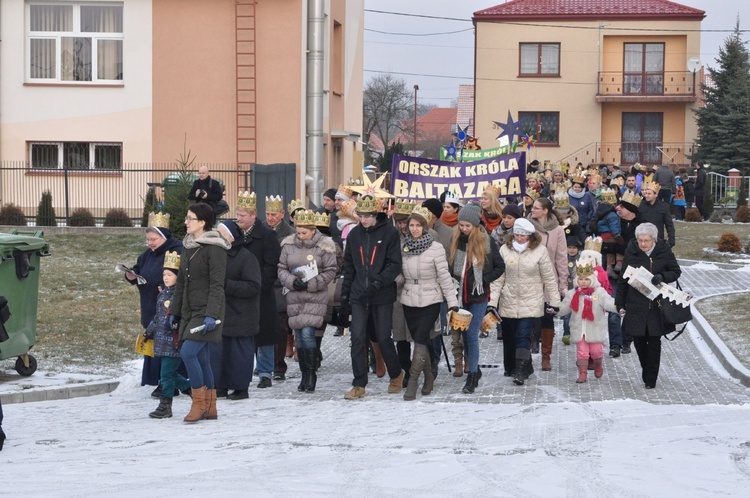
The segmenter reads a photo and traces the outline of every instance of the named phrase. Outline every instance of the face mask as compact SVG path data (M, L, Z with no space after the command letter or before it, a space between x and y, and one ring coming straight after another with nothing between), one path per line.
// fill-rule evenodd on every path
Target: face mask
M513 240L512 244L514 249L518 252L522 252L527 248L529 243L527 242L523 244L518 243L517 241Z

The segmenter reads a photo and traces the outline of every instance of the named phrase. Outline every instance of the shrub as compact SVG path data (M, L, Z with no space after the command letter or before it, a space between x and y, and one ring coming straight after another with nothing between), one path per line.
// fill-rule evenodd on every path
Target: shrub
M36 218L36 226L40 227L47 226L57 226L56 215L52 202L52 195L50 190L46 190L42 193L42 197L38 206Z
M703 221L703 219L698 209L694 208L693 208L686 210L686 211L684 219L686 222L699 222Z
M21 208L12 203L3 205L0 209L0 225L26 226L27 224L26 216Z
M84 208L79 208L74 210L69 219L68 224L69 226L84 227L91 227L95 226L95 220L93 215L88 209Z
M721 223L723 219L722 213L719 211L713 211L709 217L709 221L713 223Z
M736 234L729 232L723 234L720 238L718 242L718 250L722 252L738 253L742 251L742 245L739 238Z
M733 221L741 223L746 223L750 222L750 208L746 205L742 205L737 208Z
M125 210L121 208L112 208L106 213L104 222L103 227L131 227L133 226L131 218Z

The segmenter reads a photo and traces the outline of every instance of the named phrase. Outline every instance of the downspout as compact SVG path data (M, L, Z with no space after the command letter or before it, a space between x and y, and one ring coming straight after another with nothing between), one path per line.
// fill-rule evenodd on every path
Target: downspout
M321 205L322 201L323 183L323 98L324 66L324 31L325 21L324 0L308 0L307 62L306 135L306 171L305 180L308 200L316 205Z

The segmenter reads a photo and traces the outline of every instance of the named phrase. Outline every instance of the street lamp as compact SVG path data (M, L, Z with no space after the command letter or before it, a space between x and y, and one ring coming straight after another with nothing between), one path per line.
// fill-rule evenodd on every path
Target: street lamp
M414 119L413 127L414 125L413 136L413 154L416 158L417 144L417 94L419 87L416 83L413 88L414 88L414 114L413 121Z

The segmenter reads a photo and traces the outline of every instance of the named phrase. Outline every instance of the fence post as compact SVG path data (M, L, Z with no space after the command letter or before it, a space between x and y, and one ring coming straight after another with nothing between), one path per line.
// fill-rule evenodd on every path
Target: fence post
M65 210L66 226L70 226L69 199L68 168L64 166L63 168L64 172L64 181L65 203Z

